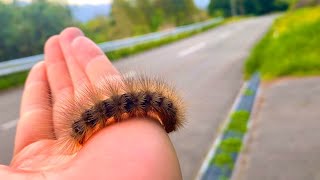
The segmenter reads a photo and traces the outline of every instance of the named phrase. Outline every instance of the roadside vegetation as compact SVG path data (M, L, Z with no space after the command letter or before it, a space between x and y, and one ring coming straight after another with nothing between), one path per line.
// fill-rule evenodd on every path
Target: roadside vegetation
M128 48L125 48L113 51L106 53L106 54L111 61L115 61L122 58L139 53L140 52L161 46L167 44L183 39L202 32L206 31L222 24L227 23L230 21L228 19L219 23L210 25L197 30L192 31L179 34L174 36L170 36L159 40L145 43L136 45ZM28 74L28 71L26 71L3 76L1 76L0 81L0 90L9 89L7 88L18 86L24 84L24 82ZM237 18L238 20L242 18Z
M210 164L216 167L217 168L219 168L220 172L219 178L226 179L228 179L230 176L234 167L237 157L241 150L242 146L242 142L243 138L247 131L247 125L249 120L250 114L248 111L242 110L238 110L233 113L230 118L230 122L226 129L223 131L224 137L220 143L217 148L216 154L214 156L211 160ZM244 93L243 94L245 96L249 96ZM254 96L253 92L250 96Z
M208 11L210 15L215 16L226 16L224 17L239 15L261 15L266 14L271 12L287 10L293 0L240 0L210 0L210 2L208 6Z
M217 146L215 153L210 162L210 166L212 166L212 171L216 173L213 177L220 180L221 179L226 180L230 178L239 154L242 149L243 141L248 129L248 125L250 118L251 108L247 109L242 107L242 108L234 111L229 117L230 121L224 129L222 135L221 142ZM242 92L242 96L240 104L243 103L250 103L250 101L254 101L254 98L256 94L256 89L250 89L249 87Z
M173 36L171 36L154 41L144 43L140 44L127 48L125 48L110 52L106 53L106 54L111 61L113 61L132 55L151 49L167 44L186 38L191 36L208 30L225 23L227 23L230 21L227 19L218 23L214 24L204 27L200 29L183 33Z
M20 1L0 1L0 37L1 41L0 46L0 62L13 59L39 54L43 53L43 46L46 40L51 36L60 33L65 27L74 26L81 28L88 37L92 39L97 43L139 35L172 28L178 26L190 24L205 20L210 18L206 11L197 8L192 0L174 0L174 4L169 0L139 0L135 1L121 0L113 0L109 16L99 16L85 23L79 22L73 17L70 9L63 0L32 0L32 3L21 4Z
M263 79L271 79L283 76L295 76L318 75L320 74L320 35L319 37L320 29L320 6L312 7L289 11L277 19L269 31L261 41L254 48L245 65L245 77L249 78L254 72L259 71L262 75Z
M66 27L71 26L76 26L81 28L88 37L92 39L97 43L139 35L151 32L159 31L197 22L221 15L227 17L232 14L229 0L211 0L207 9L200 9L196 7L193 0L138 0L134 1L120 0L113 0L110 15L106 17L97 17L85 23L78 22L72 17L70 9L64 3L55 3L61 1L38 0L34 0L29 4L21 5L14 3L8 3L0 2L0 25L3 27L0 31L0 37L3 41L0 44L0 62L3 61L42 53L44 44L47 38L54 34L56 34ZM238 16L228 18L222 23L227 23L239 20L245 16L258 15L267 13L274 11L285 10L294 0L283 0L261 1L254 3L249 0L234 0L236 3L235 10ZM217 26L213 25L202 29L166 38L156 41L141 44L131 47L107 53L108 57L113 61L118 59L182 39ZM4 89L22 84L28 72L23 72L0 77L0 89Z
M8 75L2 76L1 75L0 82L0 90L6 89L24 84L25 81L27 77L28 73L28 71L23 71L25 72L21 72Z

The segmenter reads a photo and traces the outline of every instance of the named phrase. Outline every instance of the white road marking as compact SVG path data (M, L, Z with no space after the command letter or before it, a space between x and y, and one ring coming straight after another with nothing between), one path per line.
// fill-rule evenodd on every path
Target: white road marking
M231 31L226 31L221 33L220 32L219 36L216 36L216 37L212 43L213 44L217 44L229 37L232 33Z
M196 52L205 47L206 47L207 43L205 42L201 42L186 49L181 51L178 53L178 57L183 57L191 54ZM217 44L229 37L236 31L239 29L234 29L236 30L229 30L219 33L211 43L213 44Z
M193 53L205 47L206 46L206 42L201 42L201 43L194 45L186 49L181 51L178 53L178 57L183 57Z
M211 160L215 154L217 150L217 148L221 141L223 136L224 131L227 127L227 126L230 122L231 118L230 117L231 115L235 110L240 102L241 97L246 88L248 83L246 81L242 86L237 96L236 100L235 100L227 117L222 124L218 133L218 135L208 152L207 155L204 160L201 167L200 168L195 179L196 180L201 180L209 166Z
M15 127L17 125L18 121L18 119L14 120L13 120L3 123L0 127L1 130L8 130Z

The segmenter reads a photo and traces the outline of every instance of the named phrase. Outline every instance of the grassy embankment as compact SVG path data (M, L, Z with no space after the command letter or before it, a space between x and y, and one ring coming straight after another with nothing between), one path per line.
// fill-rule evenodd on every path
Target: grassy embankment
M254 48L245 65L245 77L249 78L254 72L258 71L261 73L264 80L268 80L284 76L295 76L320 75L320 6L317 7L300 9L295 11L290 11L285 14L276 20L270 30L260 42Z
M167 37L159 40L145 43L141 44L128 48L126 48L114 51L107 53L107 55L111 61L115 61L121 58L127 57L127 56L135 54L154 48L173 42L186 38L191 36L208 30L225 23L229 22L231 20L224 20L222 22L208 26L204 27L204 28L193 31L188 32L179 34L179 35ZM0 77L0 90L1 90L20 85L24 83L28 72L19 72L21 73L17 73L4 76Z

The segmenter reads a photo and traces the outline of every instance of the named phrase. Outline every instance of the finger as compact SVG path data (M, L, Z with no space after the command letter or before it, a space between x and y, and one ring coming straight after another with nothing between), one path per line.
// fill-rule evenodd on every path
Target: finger
M46 68L44 62L40 62L33 67L29 74L28 78L26 82L21 104L20 117L17 128L15 140L15 154L28 145L41 139L53 139L53 125L51 115L52 114L50 101L49 98L49 86L46 73Z
M74 94L74 90L72 82L64 56L60 46L59 40L59 36L55 35L57 36L53 36L46 42L44 52L45 50L45 62L47 69L47 74L49 82L51 92L53 107L53 122L54 130L56 137L59 137L59 126L60 124L57 109L59 109L61 105L61 100L66 99L72 99Z
M93 179L131 179L176 180L182 179L178 159L172 144L168 136L160 125L154 121L139 119L132 119L127 121L113 125L96 134L83 148L78 154L72 163L73 171L65 171L62 175L66 177L73 177L76 175L80 176L84 179L92 178ZM96 162L89 167L90 162Z
M59 36L59 42L68 67L69 72L71 77L74 89L78 89L81 86L85 85L89 83L89 81L85 73L77 61L72 53L71 48L71 44L75 38L80 37L78 36L83 36L83 33L77 28L68 28L61 32Z
M88 38L83 36L79 36L72 42L71 51L81 67L86 73L92 84L96 84L96 80L97 82L102 76L111 75L118 75L119 73L102 51L95 43Z
M73 95L73 89L72 82L68 69L67 65L64 59L63 53L60 46L59 42L59 38L56 34L56 36L53 36L46 42L44 50L45 62L47 70L47 74L49 82L52 97L54 101L58 99L61 99L62 97L69 96L69 97Z

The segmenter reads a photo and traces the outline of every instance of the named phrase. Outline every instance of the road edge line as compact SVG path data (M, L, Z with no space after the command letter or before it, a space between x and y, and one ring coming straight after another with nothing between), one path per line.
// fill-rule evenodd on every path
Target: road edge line
M258 102L262 95L261 85L259 85L257 90L257 94L255 98L253 107L251 112L250 117L248 121L249 122L247 126L248 128L248 130L243 139L242 143L242 147L239 153L239 155L236 162L235 161L234 167L235 167L232 174L230 178L230 180L232 180L236 177L237 177L240 166L244 159L243 153L249 142L251 133L252 133L252 129L254 122L255 117L257 112L258 112L259 104Z
M230 110L225 120L221 123L222 125L220 126L218 134L212 144L199 170L195 179L196 180L201 180L201 179L208 168L210 163L210 160L214 157L216 150L222 139L224 132L231 120L230 115L235 111L237 107L240 102L242 95L248 85L248 81L245 81L242 85Z

